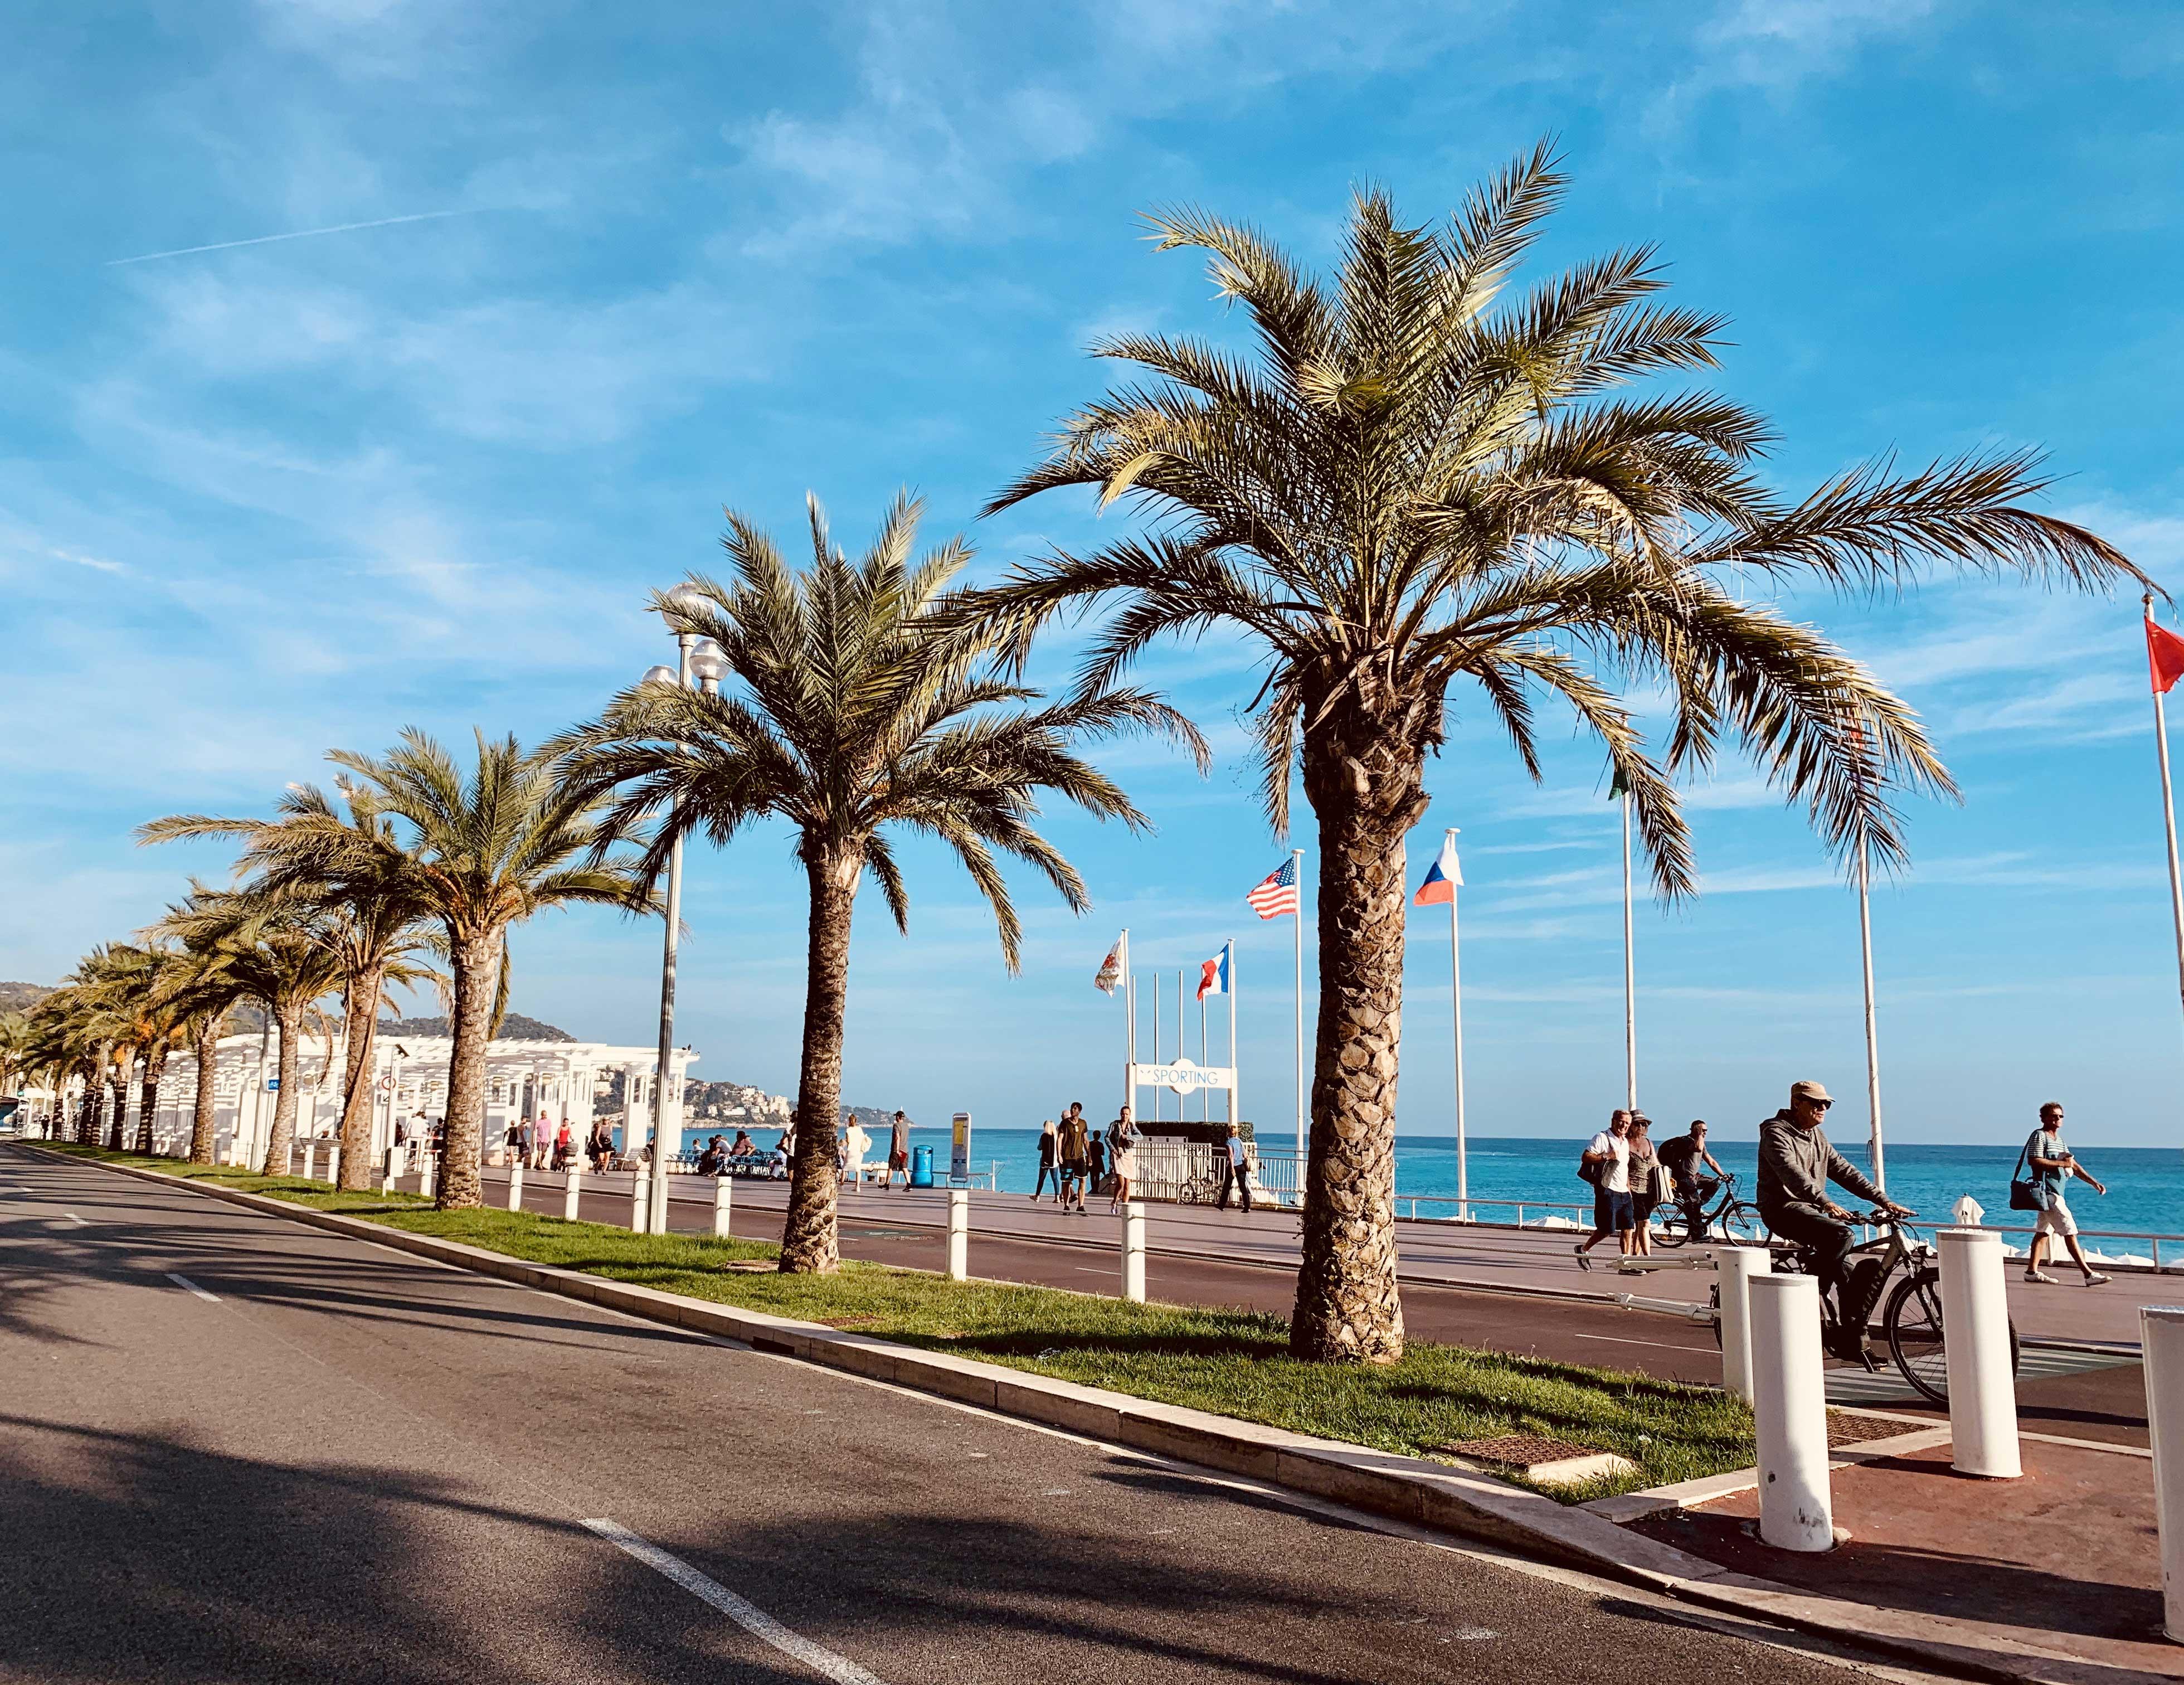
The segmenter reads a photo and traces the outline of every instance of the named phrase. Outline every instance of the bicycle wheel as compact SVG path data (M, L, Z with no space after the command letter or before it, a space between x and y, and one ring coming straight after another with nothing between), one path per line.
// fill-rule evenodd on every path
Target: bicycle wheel
M1735 1201L1721 1211L1719 1217L1720 1241L1724 1244L1756 1246L1767 1244L1770 1233L1756 1208L1747 1203Z
M1680 1247L1691 1239L1689 1215L1684 1208L1674 1204L1664 1203L1655 1209L1666 1214L1664 1222L1651 1234L1652 1245L1671 1250Z
M1947 1381L1941 1289L1937 1270L1930 1266L1912 1271L1891 1293L1883 1320L1890 1353L1899 1371L1919 1394L1937 1406L1947 1403ZM2020 1339L2013 1319L2009 1326L2010 1359L2014 1375L2022 1360Z

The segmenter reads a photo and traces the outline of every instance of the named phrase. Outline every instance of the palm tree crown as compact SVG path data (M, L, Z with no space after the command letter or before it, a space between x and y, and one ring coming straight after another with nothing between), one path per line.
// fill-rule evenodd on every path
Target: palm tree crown
M642 684L620 695L601 719L559 741L571 789L583 795L615 792L606 825L616 835L649 830L641 870L656 878L678 840L696 833L723 845L754 819L787 819L810 884L811 935L796 1161L783 1268L825 1270L836 1263L833 1127L838 1113L841 1042L851 905L864 872L871 871L899 928L907 930L908 892L889 831L921 832L948 845L992 909L1008 969L1017 966L1022 925L997 858L1010 856L1032 865L1076 912L1089 905L1079 873L1035 828L1038 793L1051 790L1096 817L1142 828L1145 820L1117 785L1071 750L1077 740L1154 729L1204 750L1188 723L1143 692L1102 689L1039 707L1039 692L990 676L991 639L957 623L950 587L971 555L959 538L912 560L920 505L905 496L893 505L872 547L856 562L833 541L817 500L809 502L811 564L794 571L768 536L732 511L724 543L734 572L731 583L695 579L703 608L659 605L680 631L715 639L738 695Z
M1625 788L1663 894L1690 892L1694 867L1671 776L1709 766L1725 736L1741 745L1845 857L1903 858L1892 788L1953 788L1913 711L1823 634L1741 593L1803 579L1850 591L1897 587L1934 562L2086 588L2137 572L2093 533L2020 505L2042 483L2026 455L1962 458L1904 475L1885 465L1848 471L1794 500L1769 489L1757 471L1773 432L1755 412L1708 392L1617 392L1635 382L1714 365L1724 320L1663 304L1651 249L1618 251L1513 296L1509 278L1564 186L1544 147L1474 192L1444 228L1404 226L1383 192L1357 198L1336 276L1322 282L1256 232L1186 209L1151 218L1160 247L1202 248L1219 293L1245 307L1256 354L1139 333L1094 348L1145 373L1069 418L1052 456L1000 493L991 511L1061 485L1092 485L1157 517L1155 533L1027 564L966 607L999 620L1017 658L1050 615L1096 597L1119 600L1082 670L1087 688L1111 683L1154 639L1232 628L1256 640L1268 664L1255 721L1269 819L1284 830L1295 772L1322 827L1322 995L1305 1254L1293 1339L1301 1356L1385 1359L1401 1351L1391 1224L1396 1046L1400 1025L1403 840L1426 806L1423 765L1447 734L1450 687L1467 679L1536 778L1540 700L1558 697L1603 747ZM1617 682L1665 690L1672 714L1663 747L1649 745Z

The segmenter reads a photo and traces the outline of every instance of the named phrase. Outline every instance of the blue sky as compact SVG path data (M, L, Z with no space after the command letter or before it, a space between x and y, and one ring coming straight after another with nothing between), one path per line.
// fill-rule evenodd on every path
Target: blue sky
M403 725L542 735L583 714L663 653L643 593L713 561L725 502L793 536L808 487L854 544L901 484L926 495L931 536L969 529L984 567L1113 528L1063 497L978 524L975 510L1102 381L1084 345L1117 326L1228 332L1195 262L1149 252L1135 215L1178 200L1251 220L1323 262L1354 181L1382 181L1419 220L1545 132L1559 136L1575 181L1542 262L1657 241L1682 302L1735 317L1723 388L1780 421L1779 478L1799 488L1865 456L2042 444L2063 476L2050 505L2090 522L2173 587L2184 505L2176 461L2182 19L2171 7L1722 0L1662 6L1156 3L769 8L85 3L17 21L0 85L10 189L1 369L0 975L52 981L87 944L141 926L219 852L135 850L128 829L171 810L259 811L332 746L383 749ZM1799 601L1921 709L1966 795L1914 816L1914 871L1875 896L1886 1109L1900 1139L2007 1139L2058 1095L2085 1141L2174 1145L2183 1051L2137 607L1974 583L1878 605ZM1150 840L1056 817L1099 903L1078 922L1025 880L1026 970L1011 981L967 883L913 847L911 939L861 907L845 1087L853 1100L1013 1124L1117 1096L1122 1015L1089 982L1118 926L1170 974L1240 938L1246 1113L1282 1128L1290 1115L1287 925L1256 922L1240 897L1282 855L1256 812L1236 716L1256 685L1248 651L1216 642L1147 664L1225 751L1207 780L1148 745L1105 756L1160 826ZM1535 789L1463 700L1412 851L1416 879L1446 824L1463 827L1470 1123L1478 1134L1577 1134L1620 1094L1620 926L1614 828L1592 749L1563 742ZM1855 901L1796 817L1737 765L1691 794L1707 893L1688 909L1639 911L1641 1097L1651 1112L1748 1133L1793 1076L1819 1075L1842 1094L1837 1135L1864 1134ZM682 1020L709 1074L793 1086L801 988L801 882L777 834L692 856ZM656 1010L657 929L555 914L518 932L516 1003L580 1035L643 1041ZM1401 1129L1451 1130L1446 916L1414 914Z

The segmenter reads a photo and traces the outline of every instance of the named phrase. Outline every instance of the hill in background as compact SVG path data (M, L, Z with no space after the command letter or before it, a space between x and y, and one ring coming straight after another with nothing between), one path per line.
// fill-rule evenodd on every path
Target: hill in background
M25 1012L38 1000L53 991L49 986L16 981L0 981L0 1013Z

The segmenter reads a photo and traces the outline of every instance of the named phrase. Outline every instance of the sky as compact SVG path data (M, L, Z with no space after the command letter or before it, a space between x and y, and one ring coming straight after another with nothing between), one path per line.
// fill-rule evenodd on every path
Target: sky
M2184 15L2167 5L1985 5L1936 0L1713 0L1657 5L1108 1L1101 5L489 6L396 0L84 4L19 18L0 73L9 251L0 280L0 976L51 983L91 944L133 932L229 857L216 847L138 849L131 829L172 811L264 813L289 781L328 778L327 749L384 750L410 724L462 745L474 727L534 741L586 715L671 649L645 595L716 561L725 505L795 541L808 490L855 549L903 486L922 494L929 539L967 534L983 577L1017 559L1128 530L1067 493L980 522L977 511L1106 380L1087 343L1119 328L1233 336L1196 260L1148 247L1142 213L1186 203L1258 225L1315 267L1328 264L1352 187L1379 182L1421 223L1542 136L1556 137L1573 181L1535 273L1628 244L1657 243L1677 302L1734 318L1719 388L1779 423L1769 477L1794 493L1864 460L2038 447L2058 477L2044 506L2089 523L2174 589L2184 509L2176 449ZM1947 580L1886 602L1791 600L1919 708L1964 795L1912 812L1912 870L1871 898L1884 1116L1893 1140L2015 1141L2043 1099L2064 1099L2080 1142L2176 1146L2184 1045L2137 603ZM1156 650L1140 670L1206 729L1220 755L1207 778L1150 743L1098 752L1157 825L1149 837L1051 813L1097 904L1080 920L1018 872L1028 940L1013 979L968 882L932 848L905 846L914 908L907 940L867 896L854 940L845 1098L1011 1126L1120 1099L1123 1013L1091 980L1120 927L1166 982L1164 1048L1175 1046L1174 974L1237 940L1243 1113L1278 1135L1294 1120L1290 924L1256 919L1242 896L1280 861L1242 753L1254 652L1223 639ZM1449 825L1462 828L1465 1068L1473 1134L1578 1136L1623 1091L1621 865L1598 750L1557 736L1536 787L1463 694L1410 853L1416 881ZM1654 1116L1747 1136L1802 1076L1835 1090L1838 1140L1867 1132L1857 900L1802 821L1742 762L1688 791L1704 888L1693 904L1635 910L1639 1098ZM804 889L783 832L690 854L679 1022L706 1075L794 1091L802 990ZM515 1007L587 1038L646 1043L656 1024L659 926L554 912L515 932ZM1453 1130L1447 914L1412 915L1400 1131Z

